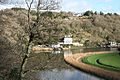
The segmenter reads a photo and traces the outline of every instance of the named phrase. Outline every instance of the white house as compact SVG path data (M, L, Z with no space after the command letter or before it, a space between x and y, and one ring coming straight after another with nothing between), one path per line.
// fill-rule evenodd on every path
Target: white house
M64 40L64 44L72 44L73 40L73 39L69 37L65 37Z

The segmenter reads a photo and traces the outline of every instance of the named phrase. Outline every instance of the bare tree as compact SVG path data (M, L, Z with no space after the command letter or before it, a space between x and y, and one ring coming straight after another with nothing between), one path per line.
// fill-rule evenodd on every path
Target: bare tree
M28 20L28 25L26 29L26 31L28 35L29 39L27 43L25 48L26 48L24 57L23 58L20 71L20 80L21 80L21 79L24 74L24 68L25 62L27 58L28 57L30 52L29 52L31 41L32 43L32 35L31 28L32 30L31 26L31 22L30 15L32 5L34 0L25 0L25 2L27 6L28 10L27 14Z
M41 10L47 11L51 10L55 10L60 8L60 2L62 1L58 0L37 0L36 4L37 2L36 7L36 12L37 10L36 15L37 19L36 20L36 31L39 38L41 36L40 32L41 34L40 30L41 32L44 28L45 29L44 25L40 23L44 23L44 20L48 18L45 17L45 19L43 19L43 16L41 19ZM49 24L49 21L48 22Z
M10 0L0 0L0 3L6 3Z
M32 25L31 24L30 14L32 7L32 6L35 1L35 0L25 0L25 2L27 6L28 10L27 14L28 20L28 26L27 31L29 38L28 44L26 46L26 52L24 53L26 53L23 58L23 60L21 65L21 69L20 73L21 71L20 75L21 73L20 79L22 76L23 74L24 76L24 71L23 67L26 59L28 56L30 52L29 51L31 43L33 39L33 36L32 29L34 29ZM55 0L36 0L36 4L37 2L36 6L37 4L36 10L37 8L37 12L36 17L37 15L36 25L33 26L38 27L38 24L40 19L40 15L38 14L40 14L40 10L54 10L58 8L59 6L58 7L59 2Z
M28 10L27 14L28 20L28 25L26 31L28 35L29 38L27 44L26 42L25 53L26 54L22 55L23 60L22 58L22 62L20 70L20 80L21 80L22 76L23 74L24 76L24 65L26 60L29 55L30 51L29 52L30 48L33 38L32 28L33 29L34 29L32 25L31 26L31 21L30 14L32 7L33 3L36 2L36 12L37 10L36 17L37 17L36 21L36 25L34 26L38 27L38 24L40 20L40 11L43 10L53 10L58 9L59 5L59 1L55 0L24 0L27 6ZM4 3L4 4L8 3L9 5L9 2L12 3L12 0L0 0L0 3ZM17 3L17 0L14 4L16 3L18 4L20 2ZM23 41L23 44L24 42L21 38L21 41Z
M30 20L30 13L32 8L32 4L35 3L36 3L36 12L37 10L36 17L37 17L36 22L37 26L36 24L37 27L40 20L40 11L43 10L48 10L46 11L50 10L54 10L58 9L60 5L59 6L60 2L61 1L55 0L25 0L28 10L27 17L28 15L28 31L30 39L30 43L32 41L32 37L30 36L32 36L31 29L34 29L31 27Z
M28 10L28 15L27 13L28 19L28 24L30 21L30 13L32 5L34 0L31 0L30 4L28 1L29 0L25 0Z
M37 7L36 5L37 9L37 12L36 17L37 15L37 20L36 20L38 24L40 18L40 14L39 16L41 10L48 10L46 11L51 10L55 10L60 8L60 4L59 6L60 2L60 0L37 0Z

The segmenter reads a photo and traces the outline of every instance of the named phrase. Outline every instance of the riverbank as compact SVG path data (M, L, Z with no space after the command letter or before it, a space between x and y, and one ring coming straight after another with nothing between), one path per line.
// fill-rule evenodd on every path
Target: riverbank
M49 47L45 47L33 46L32 49L32 51L54 51L54 48ZM62 48L62 50L68 50L70 48Z
M46 48L38 47L34 47L33 46L32 51L53 51L53 49L51 48Z
M81 61L81 59L87 56L95 54L101 54L110 53L110 51L104 51L100 52L92 52L82 53L72 54L68 54L64 55L64 57L65 61L74 66L86 72L97 75L98 76L106 78L104 79L115 80L120 80L120 76L119 78L120 74L120 72L111 71L101 68L86 64Z

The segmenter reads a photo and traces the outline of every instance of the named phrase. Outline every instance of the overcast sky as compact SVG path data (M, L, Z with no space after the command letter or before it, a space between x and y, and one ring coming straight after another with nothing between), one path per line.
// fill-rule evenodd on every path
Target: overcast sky
M62 0L61 7L62 7L61 10L64 11L79 12L84 12L88 10L99 11L97 12L101 11L107 13L105 12L110 12L114 13L115 12L120 14L120 7L119 3L120 5L120 0ZM9 5L0 5L0 8L10 7L14 6L12 4L11 5L7 6ZM14 1L15 4L17 2L15 1L19 1L19 3L23 4L24 2L24 0L12 0ZM22 7L24 6L26 5L22 5Z

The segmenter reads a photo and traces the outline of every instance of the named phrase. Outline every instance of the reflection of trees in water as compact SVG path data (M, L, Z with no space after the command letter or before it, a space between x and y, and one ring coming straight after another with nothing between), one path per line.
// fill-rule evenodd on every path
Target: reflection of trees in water
M72 54L73 51L74 54L73 50L72 53L71 51L68 50L64 52L64 53L63 55L63 53L56 53L58 54L51 52L44 52L34 53L30 54L30 58L28 58L28 61L25 67L26 70L39 70L50 69L59 68L57 69L67 68L71 68L65 63L64 59L64 54L67 54ZM91 51L89 52L96 51L100 51L105 49L100 49L94 48L96 49L90 48L86 48L88 49L83 49L82 53L83 52L87 52Z
M73 70L73 68L66 64L64 60L64 54L63 53L55 54L54 54L50 52L42 53L43 52L39 53L32 53L28 59L27 63L25 67L25 70L28 71L25 76L26 79L24 80L29 80L29 79L33 80L37 80L35 76L36 76L36 72L39 71L43 71L56 69L60 71L64 69L64 70L68 69ZM34 69L35 72L33 72Z
M34 54L31 54L30 58L29 58L25 68L27 70L38 70L51 69L58 68L56 69L68 68L69 67L64 61L64 54L63 53L57 54L45 53L41 53L37 54L33 53Z
M81 80L86 80L90 79L91 77L91 80L98 80L100 80L93 77L93 79L92 79L91 75L90 78L88 77L90 76L85 73L81 72L80 72L70 66L65 63L64 58L64 54L62 53L58 54L46 53L33 53L32 55L31 53L29 60L28 58L28 63L26 65L26 70L32 70L28 72L27 73L24 78L26 79L24 80L78 80L76 79ZM66 51L66 54L69 54L69 51ZM36 71L31 71L34 70Z

